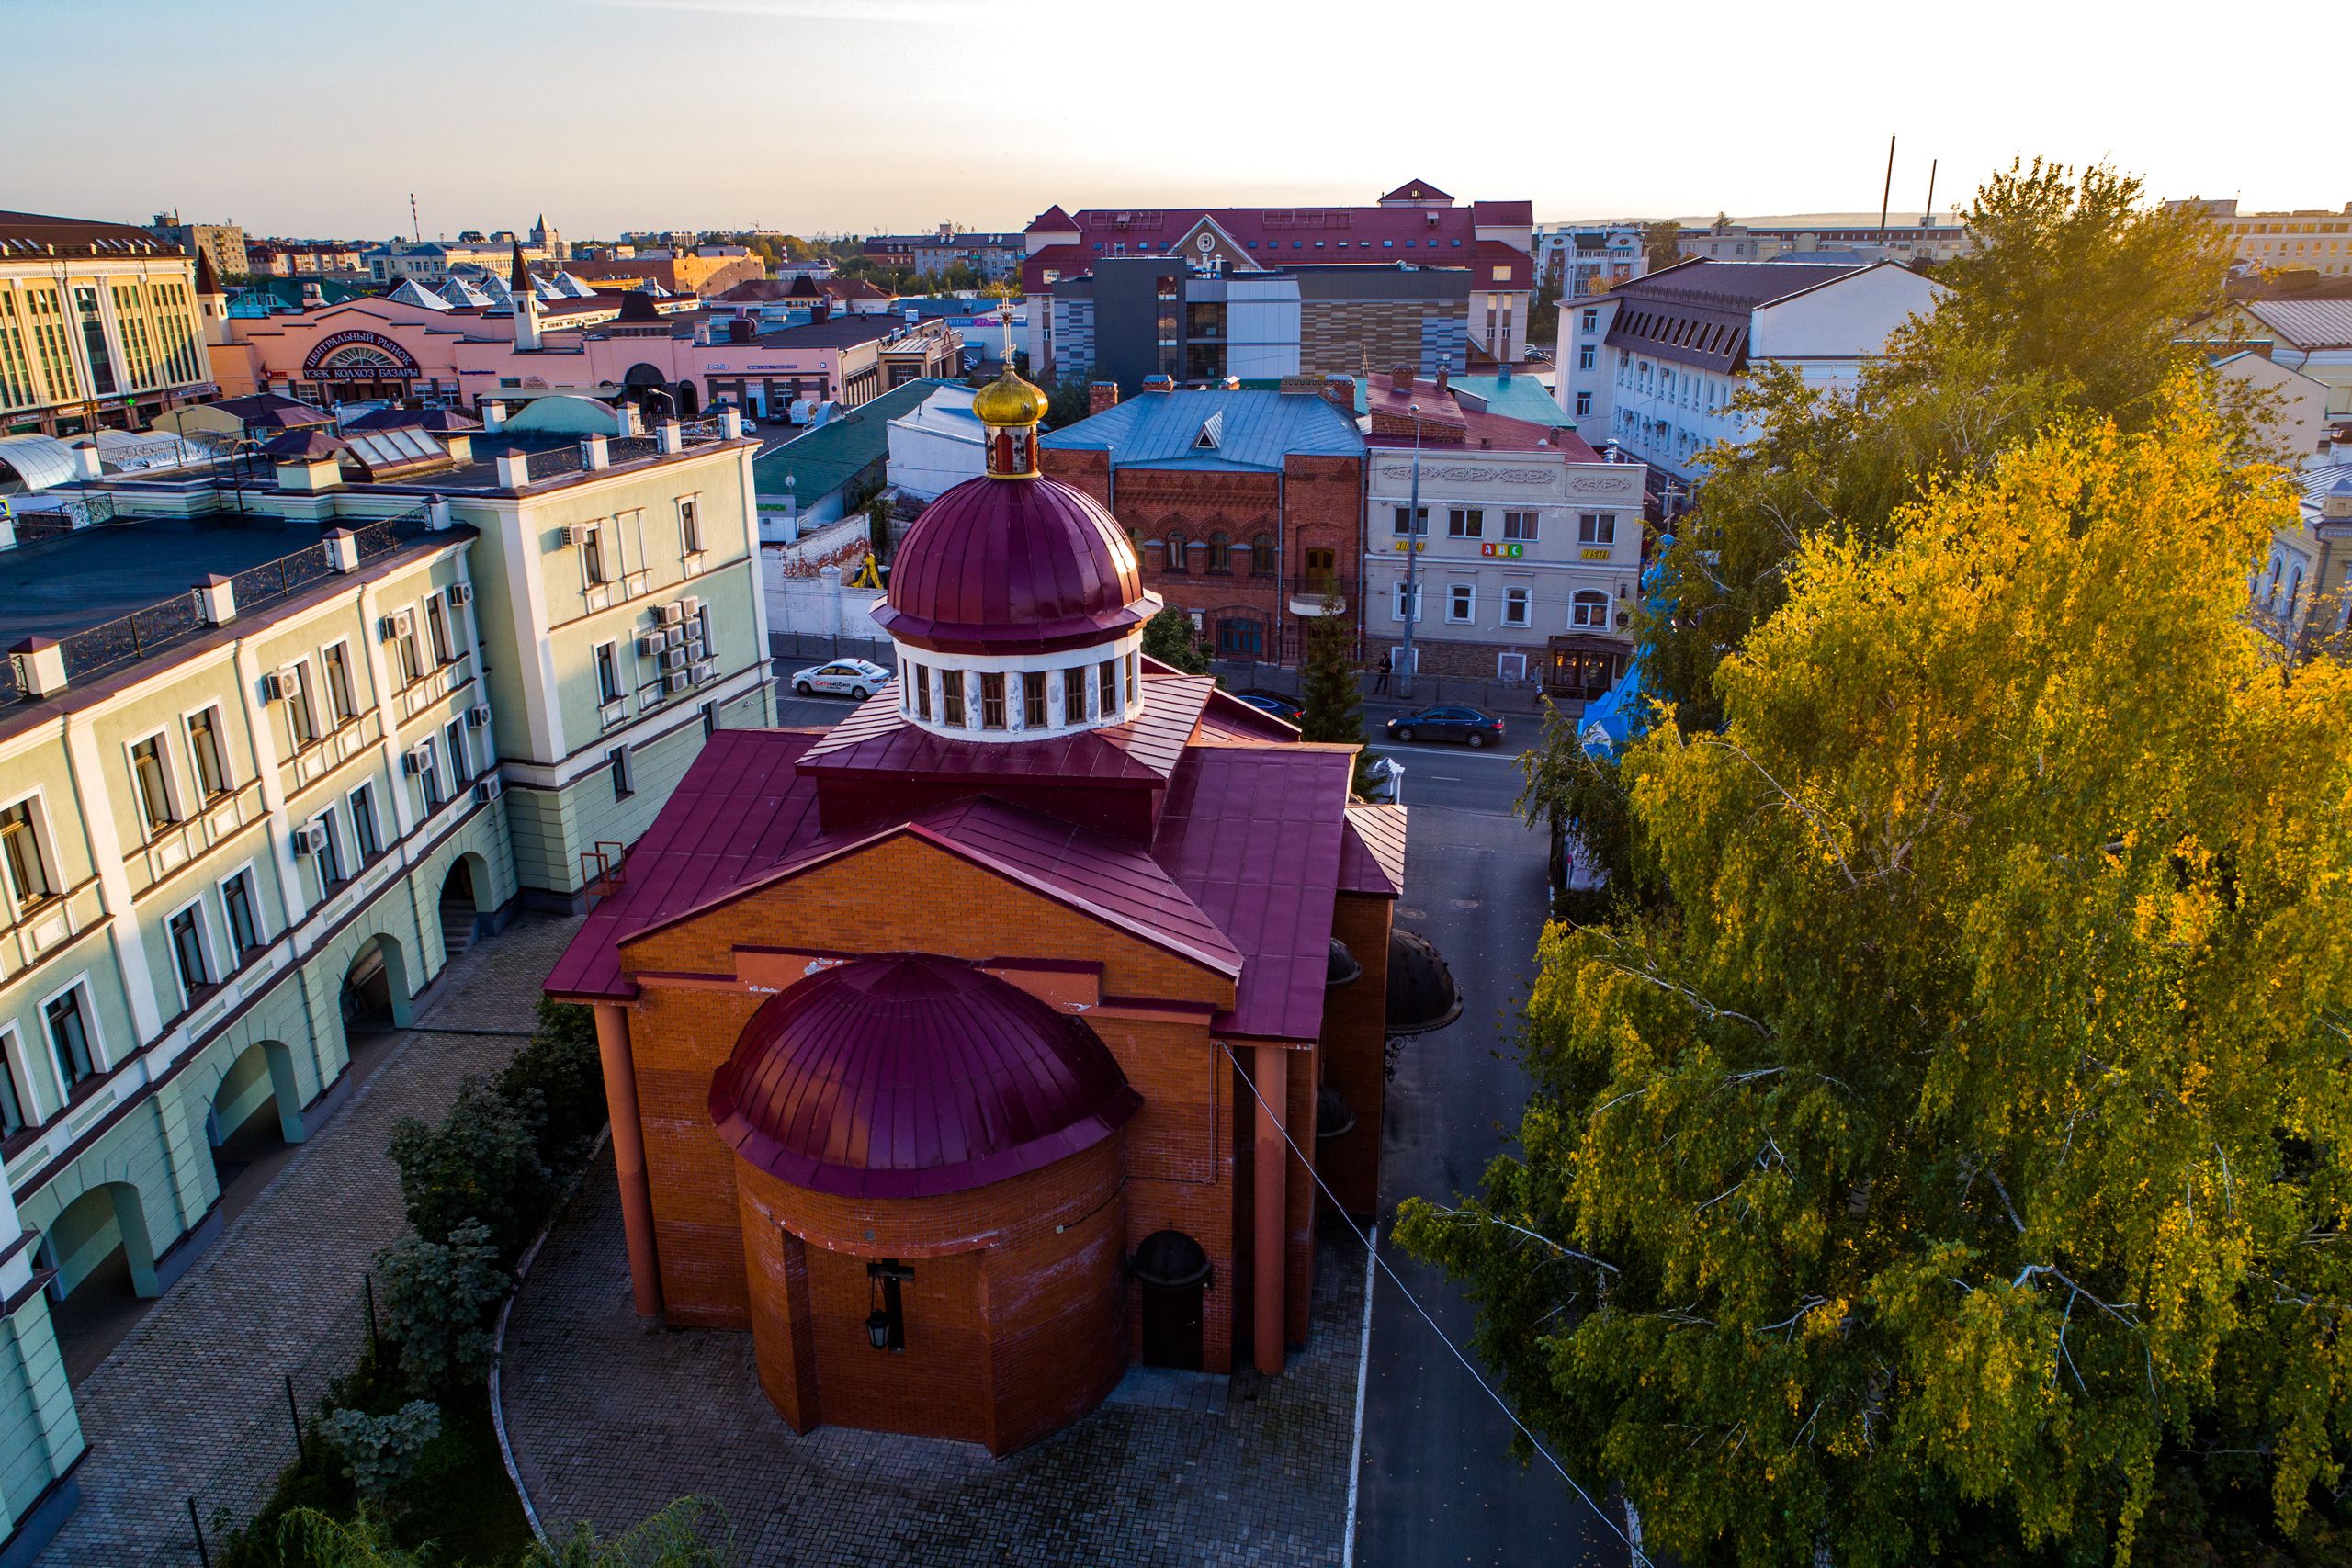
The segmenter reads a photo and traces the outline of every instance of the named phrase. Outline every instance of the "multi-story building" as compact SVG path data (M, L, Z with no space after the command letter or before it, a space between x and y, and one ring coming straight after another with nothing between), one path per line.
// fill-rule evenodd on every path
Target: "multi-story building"
M686 250L658 248L638 251L626 258L596 251L571 265L569 271L591 284L621 284L634 288L650 281L673 293L716 297L733 288L765 277L765 265L759 256L741 245L713 245Z
M1699 452L1716 441L1741 439L1745 423L1730 405L1759 363L1792 366L1812 384L1849 385L1905 320L1932 310L1943 287L1899 265L1690 260L1560 310L1557 396L1587 441L1613 446L1652 466L1654 477L1689 485Z
M1534 253L1542 280L1559 288L1566 299L1593 294L1646 274L1648 264L1644 226L1635 220L1606 223L1567 223L1537 227L1533 232Z
M442 283L455 268L474 267L495 272L505 271L514 250L519 248L527 265L555 271L570 258L570 249L558 231L548 226L542 215L526 236L504 231L483 234L472 231L458 240L426 242L396 236L364 254L363 263L373 282L390 285L411 277L430 288Z
M1532 207L1528 201L1476 201L1464 205L1422 181L1392 189L1371 206L1296 209L1239 208L1145 209L1085 209L1073 216L1056 204L1025 229L1022 281L1030 309L1025 347L1033 363L1049 376L1063 376L1050 308L1054 285L1108 260L1137 256L1179 257L1233 277L1292 265L1392 266L1401 264L1467 269L1469 286L1463 310L1464 329L1477 356L1510 363L1524 356L1526 317L1535 286ZM1360 363L1340 367L1351 375L1364 369Z
M1368 364L1407 362L1427 374L1465 369L1468 356L1467 311L1473 288L1471 269L1460 266L1374 265L1288 265L1230 272L1184 257L1106 257L1050 286L1057 378L1112 381L1131 395L1152 375L1186 382L1355 374Z
M2352 626L2352 459L2308 467L2295 477L2301 492L2296 521L2275 530L2268 557L2251 580L2254 623L2272 637L2289 659L2303 659L2330 647L2340 650Z
M183 223L176 210L155 214L148 231L192 257L200 252L209 256L216 275L223 280L244 273L248 269L247 242L243 229L234 224Z
M1644 473L1639 463L1609 463L1571 431L1505 417L1445 377L1417 378L1401 368L1362 386L1369 425L1363 581L1364 657L1396 656L1409 618L1419 671L1481 679L1536 680L1556 694L1589 696L1606 689L1631 656L1630 607L1642 557Z
M1853 215L1807 223L1744 222L1720 221L1702 228L1684 229L1677 238L1681 258L1725 261L1767 261L1789 256L1854 262L1934 263L1973 253L1974 236L1956 216L1938 223L1930 213L1915 223L1896 222L1882 225L1867 215Z
M2340 210L2311 209L2239 213L2236 199L2208 200L2194 197L2164 203L2166 210L2199 210L2228 236L2239 263L2268 271L2310 271L2324 276L2352 276L2352 202Z
M247 240L242 270L248 275L281 277L346 277L365 274L368 268L364 252L359 246L334 242L294 242L277 240Z
M2236 345L2252 350L2280 367L2295 371L2325 388L2324 417L2331 422L2352 421L2352 298L2276 297L2236 300L2224 314L2222 321L2236 333Z
M23 513L0 541L0 1291L10 1353L0 1360L0 1525L13 1560L28 1560L72 1502L71 1471L83 1448L61 1352L110 1313L109 1300L164 1291L221 1229L222 1147L304 1139L353 1087L349 1029L366 1021L405 1022L452 953L518 904L571 908L647 825L714 729L771 723L747 439L694 440L674 426L623 442L510 435L507 455L478 461L462 435L289 442L275 485L225 494L211 479L162 476L89 488L65 513Z
M1295 663L1303 657L1305 629L1313 618L1336 610L1355 621L1353 563L1361 554L1365 443L1352 417L1353 381L1338 378L1322 389L1303 378L1293 390L1171 390L1162 381L1121 402L1115 387L1097 383L1093 415L1042 438L1042 471L1084 491L1111 509L1136 541L1146 581L1168 604L1190 614L1220 658Z
M1019 269L1028 251L1022 232L978 232L956 230L952 224L942 224L931 232L869 236L864 243L864 254L887 265L917 272L937 275L962 264L989 281L1010 276Z
M217 394L197 299L197 259L141 229L118 224L17 212L0 212L0 434L75 434L104 426L142 428L163 411Z

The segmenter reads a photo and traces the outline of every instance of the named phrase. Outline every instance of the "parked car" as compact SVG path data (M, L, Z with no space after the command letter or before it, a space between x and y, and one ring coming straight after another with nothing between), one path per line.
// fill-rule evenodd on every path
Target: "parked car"
M1385 728L1389 739L1406 743L1420 740L1458 740L1474 749L1500 744L1506 735L1504 720L1468 706L1441 705L1429 707L1387 720Z
M794 690L804 696L820 694L845 695L862 702L892 678L890 671L862 659L845 659L796 671L790 679Z
M1295 726L1303 722L1303 707L1295 699L1277 692L1252 689L1236 694L1238 700Z

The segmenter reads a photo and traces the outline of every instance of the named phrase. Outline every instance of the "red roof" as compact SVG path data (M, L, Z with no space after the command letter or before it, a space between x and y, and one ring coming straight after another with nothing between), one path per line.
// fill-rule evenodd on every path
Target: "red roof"
M1527 253L1498 241L1481 240L1476 244L1474 258L1476 269L1472 281L1473 290L1500 287L1508 288L1528 288L1533 287L1533 261ZM1497 276L1497 267L1507 268L1507 276Z
M1075 230L1079 226L1058 204L1054 204L1031 220L1023 232L1062 232Z
M1530 226L1533 223L1532 201L1524 199L1474 201L1472 205L1474 222L1479 226Z
M1175 774L1151 853L1245 957L1234 1007L1212 1021L1218 1031L1261 1038L1309 1041L1320 1032L1333 914L1345 831L1342 816L1352 772L1352 756L1343 750L1288 747L1190 749Z
M1532 289L1534 265L1528 254L1496 241L1478 241L1477 226L1532 224L1532 217L1512 219L1510 213L1532 211L1526 201L1431 208L1364 206L1322 209L1186 208L1154 210L1084 209L1056 231L1078 233L1076 240L1049 245L1023 261L1023 288L1033 293L1046 289L1045 271L1073 277L1103 257L1166 255L1204 218L1214 220L1241 249L1242 258L1268 267L1292 264L1393 265L1398 263L1479 267L1476 286ZM1499 260L1483 260L1484 245L1493 245L1514 258L1512 279L1497 285L1490 270Z
M1160 605L1142 586L1138 563L1121 524L1093 498L1054 479L981 476L956 485L925 508L895 553L887 607L876 610L875 618L894 638L946 653L1049 651L1099 641L1148 619Z
M845 1196L899 1199L963 1191L1047 1166L1091 1146L1116 1131L1142 1104L1111 1054L1085 1023L1018 988L956 961L926 954L894 954L848 962L769 999L754 1013L711 1084L708 1108L723 1136L742 1156L793 1186Z
M710 737L651 825L628 852L621 886L594 906L544 985L549 995L575 999L625 998L634 992L620 972L617 947L622 939L719 896L818 836L816 784L794 766L817 738L786 731L720 729Z
M1423 181L1409 181L1379 197L1382 202L1406 200L1453 200L1450 195Z

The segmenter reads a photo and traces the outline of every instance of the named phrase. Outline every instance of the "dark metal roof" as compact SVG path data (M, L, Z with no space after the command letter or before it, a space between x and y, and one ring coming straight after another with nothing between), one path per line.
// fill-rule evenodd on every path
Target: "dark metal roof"
M863 958L843 964L769 999L753 1015L710 1085L708 1109L723 1137L744 1157L792 1186L844 1196L903 1200L961 1192L1056 1163L1111 1136L1143 1103L1111 1054L1082 1020L956 960L919 953Z
M926 507L897 549L890 574L888 602L874 617L892 637L928 649L955 653L1045 651L1097 642L1125 632L1159 611L1159 601L1144 590L1136 556L1118 520L1091 496L1052 479L983 476L960 482Z
M0 259L13 260L37 254L181 257L180 250L148 231L132 226L105 221L0 209Z
M1458 1019L1464 1008L1464 1000L1444 960L1423 936L1398 927L1390 934L1387 976L1385 1030L1389 1035L1415 1035L1442 1029Z
M335 416L311 405L280 394L266 392L218 401L209 407L240 421L248 429L289 429L333 423Z

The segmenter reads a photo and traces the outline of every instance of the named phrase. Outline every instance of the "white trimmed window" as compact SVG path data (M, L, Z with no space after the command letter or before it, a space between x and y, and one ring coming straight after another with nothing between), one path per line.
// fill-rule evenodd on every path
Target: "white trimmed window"
M1449 586L1447 621L1453 624L1467 624L1475 621L1476 591L1474 584L1457 583Z

